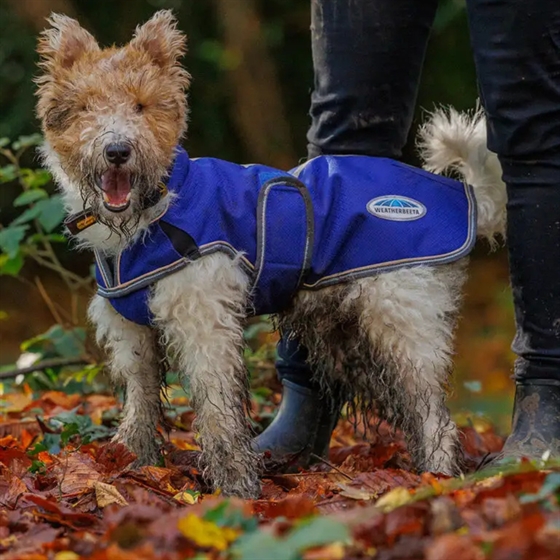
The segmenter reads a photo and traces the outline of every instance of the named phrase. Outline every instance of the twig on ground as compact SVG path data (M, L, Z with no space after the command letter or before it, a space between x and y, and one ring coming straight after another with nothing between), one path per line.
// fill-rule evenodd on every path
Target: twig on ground
M350 480L354 479L349 475L336 466L331 463L330 462L314 453L311 453L311 456L316 459L325 464L345 477Z

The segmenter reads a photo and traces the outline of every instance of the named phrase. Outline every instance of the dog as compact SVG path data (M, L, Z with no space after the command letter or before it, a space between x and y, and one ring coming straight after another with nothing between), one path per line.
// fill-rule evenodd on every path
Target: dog
M381 159L348 156L317 158L288 173L258 165L243 166L204 158L192 161L178 146L186 127L189 75L179 62L187 46L171 12L162 10L138 28L127 46L101 49L93 36L71 18L53 14L39 41L40 68L37 109L45 139L42 156L64 196L68 228L80 247L95 251L99 289L87 314L96 328L97 340L107 350L112 381L127 388L122 421L115 437L137 455L136 465L155 464L160 457L157 427L161 417L162 357L170 360L189 384L202 451L199 459L204 476L225 494L251 498L259 496L261 457L253 451L246 414L250 393L242 355L245 318L263 310L277 314L278 327L295 335L309 350L309 359L325 390L340 385L346 398L359 401L366 411L374 410L404 432L417 469L456 474L461 470L458 434L445 403L451 363L453 332L466 274L467 255L477 235L493 242L505 231L505 193L497 158L486 149L484 115L437 111L419 132L425 171ZM329 216L343 213L336 197L348 190L348 198L367 196L367 210L346 210L346 223L336 226ZM396 257L368 264L364 256L383 246L379 239L394 230ZM346 245L348 232L356 228L362 239L359 252ZM330 250L333 237L344 255L346 271ZM379 182L384 197L362 193ZM428 241L429 247L409 249L419 237ZM441 223L433 234L428 217ZM462 181L444 177L443 172L456 173ZM423 203L415 193L424 193L431 201ZM387 180L399 193L387 191ZM330 203L322 192L334 193Z

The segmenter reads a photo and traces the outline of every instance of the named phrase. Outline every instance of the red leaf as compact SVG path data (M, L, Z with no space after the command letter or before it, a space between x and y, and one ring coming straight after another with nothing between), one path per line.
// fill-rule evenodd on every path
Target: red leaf
M279 517L285 517L289 519L296 519L317 513L317 510L314 501L305 495L293 495L277 501L272 500L268 501L264 500L258 500L253 503L253 512L260 515L265 519L273 519Z
M96 460L98 464L102 466L106 474L113 475L121 472L136 459L136 455L129 450L125 445L119 442L111 442L101 447Z
M425 552L425 556L426 560L449 560L453 559L462 560L484 560L485 556L481 548L472 542L469 537L452 534L448 534L438 538L430 544L428 546Z
M38 495L31 494L27 494L23 496L26 502L31 502L46 511L43 512L35 511L35 515L45 520L76 529L88 527L95 527L98 523L98 519L94 515L82 513L77 513L68 508L60 506L52 499L48 499Z

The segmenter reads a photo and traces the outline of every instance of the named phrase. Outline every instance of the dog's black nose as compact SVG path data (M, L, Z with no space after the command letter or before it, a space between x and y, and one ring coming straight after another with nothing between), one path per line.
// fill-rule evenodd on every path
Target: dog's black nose
M131 154L131 150L130 146L124 143L113 143L106 146L105 150L105 154L107 161L113 164L119 165L125 163L129 159Z

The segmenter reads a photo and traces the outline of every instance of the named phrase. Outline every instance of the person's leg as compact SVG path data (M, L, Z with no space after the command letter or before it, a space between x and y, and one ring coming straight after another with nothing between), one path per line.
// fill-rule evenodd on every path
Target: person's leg
M399 158L408 136L416 101L419 79L424 60L426 45L439 0L311 0L311 36L315 81L311 102L312 123L308 133L308 158L323 154L358 154ZM285 335L278 346L277 373L283 384L283 399L277 418L254 442L259 451L270 451L273 456L301 453L300 465L307 462L311 452L321 456L327 453L330 436L336 424L340 408L339 404L320 394L319 386L312 381L312 372L305 362L306 350L294 340Z
M512 432L505 444L504 455L540 457L547 449L560 456L560 1L552 0L468 0L469 21L482 102L487 114L489 148L498 154L508 190L508 225L507 230L510 266L517 330L513 348L518 356L515 368L516 394Z

